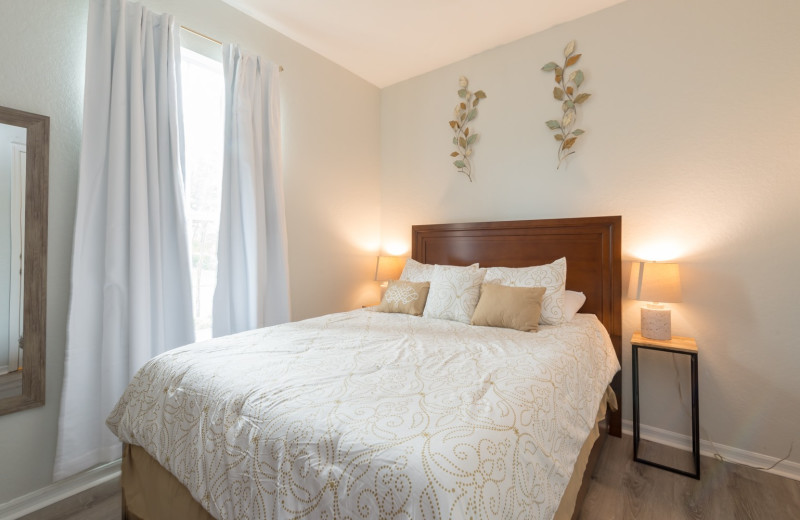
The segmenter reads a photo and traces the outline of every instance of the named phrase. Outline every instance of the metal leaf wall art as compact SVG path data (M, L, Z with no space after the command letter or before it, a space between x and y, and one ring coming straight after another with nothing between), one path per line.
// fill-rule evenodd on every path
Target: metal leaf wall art
M476 118L478 114L477 108L480 101L488 96L481 90L473 93L468 89L469 81L463 75L459 79L459 86L458 95L461 99L454 109L454 119L449 122L454 133L453 142L457 149L449 155L455 159L454 163L459 173L463 173L472 182L472 172L471 163L472 147L477 140L479 134L471 132L468 124Z
M591 94L578 92L584 81L584 74L579 68L568 73L567 68L574 66L583 55L575 53L575 40L567 44L564 50L565 61L562 67L551 61L540 69L547 72L554 72L556 85L553 90L553 96L556 100L561 102L562 114L560 120L555 119L546 121L547 127L556 132L554 137L558 144L558 169L567 157L575 152L573 148L578 138L586 132L579 128L574 128L576 123L578 106L588 100Z

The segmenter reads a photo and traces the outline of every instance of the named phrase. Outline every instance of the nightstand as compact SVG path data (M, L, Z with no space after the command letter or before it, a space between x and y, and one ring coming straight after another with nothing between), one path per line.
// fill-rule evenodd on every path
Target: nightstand
M694 338L672 336L671 340L656 340L645 338L638 332L633 334L631 341L632 347L633 412L634 448L634 460L639 462L700 480L699 400L698 393L698 349ZM640 458L638 454L640 438L639 389L638 358L639 349L646 349L676 354L689 355L691 363L691 390L692 412L692 452L695 471L693 473Z

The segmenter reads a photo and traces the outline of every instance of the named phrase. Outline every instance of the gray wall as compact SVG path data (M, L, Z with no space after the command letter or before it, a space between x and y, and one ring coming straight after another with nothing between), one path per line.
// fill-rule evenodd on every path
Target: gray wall
M284 134L284 163L293 319L356 308L377 298L378 288L371 282L379 241L379 89L217 0L144 0L153 10L175 14L178 22L220 40L235 42L286 67L281 79ZM51 116L48 260L47 356L46 405L40 408L0 417L0 503L48 485L52 480L66 338L70 268L77 185L82 117L86 27L88 0L3 0L0 9L0 105Z
M0 458L3 462L3 470L0 474L0 503L43 486L51 482L64 353L72 233L77 182L77 167L80 141L87 4L83 2L35 0L3 0L0 21L0 105L46 115L51 117L48 256L47 349L46 403L44 407L0 417Z
M623 289L626 290L631 260L672 258L681 263L684 301L672 305L673 334L696 337L700 351L700 403L702 434L726 446L782 458L800 431L800 351L794 330L800 281L799 199L800 189L800 106L789 99L800 83L799 37L800 3L777 0L720 2L716 0L632 0L381 90L382 185L382 225L384 242L408 242L409 225L442 222L501 220L622 214L623 220ZM560 103L553 100L553 74L539 70L546 62L563 60L562 49L575 38L586 80L582 89L594 95L580 109L579 126L587 132L578 142L567 167L556 170L556 141L543 122L560 116ZM642 423L688 435L688 418L679 402L672 360L655 355L642 358ZM472 87L487 92L472 129L482 135L474 149L475 183L456 173L450 157L452 133L449 126L460 74L469 77ZM639 326L639 302L626 301L623 310L625 418L631 419L630 336ZM800 449L790 459L800 462Z

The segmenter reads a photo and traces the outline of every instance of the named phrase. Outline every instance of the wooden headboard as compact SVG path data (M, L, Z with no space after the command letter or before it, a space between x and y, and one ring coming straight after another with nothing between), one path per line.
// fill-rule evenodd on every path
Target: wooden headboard
M425 225L412 225L412 258L423 263L433 264L466 265L479 262L481 267L522 267L546 264L562 257L567 259L567 289L582 292L588 297L580 312L595 314L609 332L618 358L621 365L621 216L495 222ZM609 434L621 437L621 412L611 413ZM611 385L621 407L621 373L617 373Z

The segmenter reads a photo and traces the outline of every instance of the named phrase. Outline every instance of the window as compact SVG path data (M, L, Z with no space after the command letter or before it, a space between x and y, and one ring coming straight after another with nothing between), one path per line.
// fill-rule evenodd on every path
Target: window
M212 307L217 275L217 252L220 212L223 162L224 122L224 77L222 63L183 47L181 51L183 112L185 136L185 159L188 201L187 215L189 228L192 286L196 341L212 338Z

